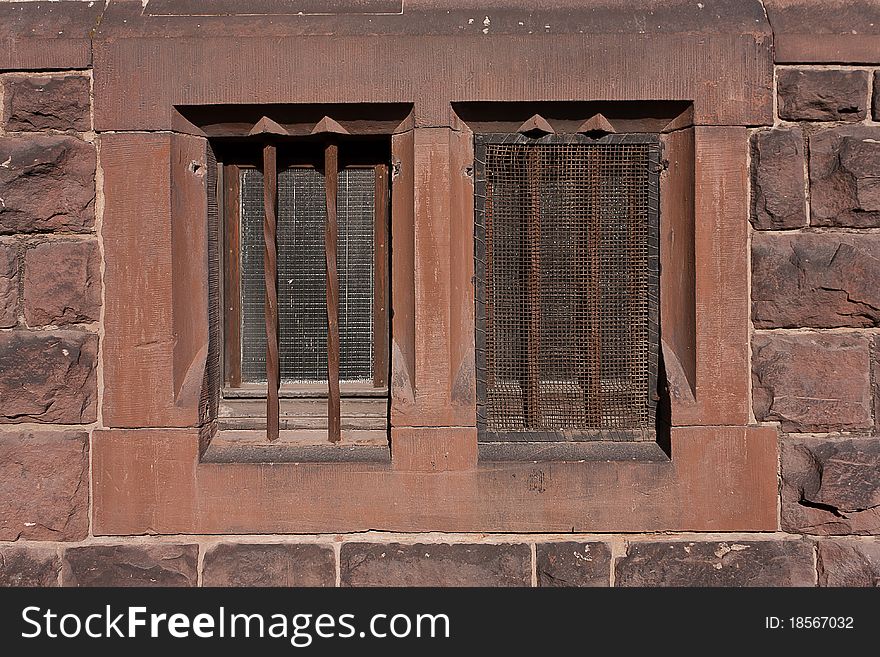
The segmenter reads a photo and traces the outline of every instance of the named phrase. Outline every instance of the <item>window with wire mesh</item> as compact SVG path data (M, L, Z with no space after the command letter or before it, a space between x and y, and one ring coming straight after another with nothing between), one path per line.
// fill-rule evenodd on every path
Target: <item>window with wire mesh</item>
M327 397L329 362L337 362L343 401L343 424L350 428L375 425L385 414L380 402L387 397L389 333L389 183L386 154L381 144L343 144L336 179L336 275L339 354L328 353L327 206L327 193L321 141L279 147L276 181L275 227L278 346L282 428L307 428L313 424L293 419L304 406L294 399ZM251 144L220 144L222 167L224 282L224 326L223 347L225 416L266 415L258 406L233 406L233 402L267 395L267 345L264 181L260 150ZM365 395L378 403L374 408L345 402ZM309 407L304 412L320 417L322 409ZM237 422L230 426L247 428L252 424ZM357 418L369 416L369 423Z
M652 440L655 436L659 276L658 239L659 142L655 135L609 135L596 139L581 135L540 137L506 134L477 136L475 141L476 217L478 431L481 441Z

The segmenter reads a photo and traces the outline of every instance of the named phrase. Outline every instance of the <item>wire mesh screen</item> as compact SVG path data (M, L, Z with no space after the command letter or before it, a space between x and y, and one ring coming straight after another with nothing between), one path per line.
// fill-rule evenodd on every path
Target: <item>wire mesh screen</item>
M478 407L481 440L653 440L656 404L658 252L657 218L659 146L654 138L613 135L602 139L546 137L536 141L519 135L506 135L477 142Z
M313 168L297 167L278 171L278 194L277 259L280 356L281 380L290 383L326 382L328 362L327 341L326 268L324 237L326 202L323 173ZM349 168L339 172L337 207L338 232L337 261L339 286L340 380L348 382L373 380L374 209L375 175L373 168ZM258 169L242 169L241 174L241 310L242 321L241 368L243 382L266 382L265 289L263 255L263 175Z

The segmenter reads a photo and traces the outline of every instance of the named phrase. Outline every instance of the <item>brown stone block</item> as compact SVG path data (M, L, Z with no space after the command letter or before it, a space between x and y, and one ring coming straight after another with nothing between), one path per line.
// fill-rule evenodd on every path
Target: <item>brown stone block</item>
M542 587L608 587L610 583L611 551L605 543L597 542L584 543L580 542L555 542L553 543L540 543L536 546L537 570L537 584Z
M880 438L791 438L782 440L782 526L787 531L817 535L880 534Z
M198 430L98 430L93 433L93 532L97 535L161 534L306 533L369 531L528 532L768 531L777 530L777 435L771 427L693 427L672 429L670 461L481 462L473 469L440 472L400 471L385 463L199 463Z
M55 135L33 135L24 137L0 137L0 187L3 191L3 202L0 206L0 233L21 232L69 231L78 232L90 229L94 224L95 177L96 159L94 146L74 137Z
M880 178L876 175L880 167L880 126L845 126L816 133L811 136L810 145L811 224L818 226L870 227L880 226Z
M5 374L0 380L0 397L3 401L0 411L0 423L30 422L75 424L93 422L96 417L96 373L98 338L94 334L72 331L32 332L21 330L0 333L0 370Z
M5 119L6 131L63 130L87 131L91 127L90 104L90 79L82 75L58 75L50 77L38 76L23 78L14 77L7 78L4 85Z
M207 551L204 558L202 586L330 587L335 586L335 557L332 548L328 546L284 543L272 544L244 544L222 543Z
M27 250L25 257L24 292L24 312L26 321L30 326L53 325L98 321L100 317L101 293L100 259L97 241L48 241Z
M794 228L805 226L807 222L804 183L804 151L803 133L799 128L766 130L756 133L752 139L753 193L752 225L759 230Z
M61 566L57 550L41 547L0 546L0 587L51 587L58 586L58 576Z
M79 431L2 431L0 435L0 499L4 500L0 507L0 540L7 541L20 539L66 541L83 539L88 531L89 497L88 466L88 433Z
M777 88L779 104L778 112L781 119L796 121L860 121L867 117L868 72L861 70L825 70L784 68L777 71Z
M18 298L19 294L19 268L18 245L10 243L1 243L0 248L0 328L6 328L15 326L18 320L19 302Z
M867 338L859 335L805 333L796 335L756 334L753 339L753 365L752 374L754 411L758 421L780 421L783 431L800 432L814 432L867 429L873 426L871 415L872 397L870 382L870 369Z
M107 545L92 545L72 547L65 550L63 559L62 586L101 586L124 587L134 586L155 587L174 587L197 586L198 545L177 545L160 543L156 544Z
M103 3L74 1L45 2L2 2L0 6L0 70L11 70L83 69L89 67L91 62L90 32L95 28L104 7Z
M875 327L880 326L880 241L880 235L843 233L807 233L771 234L755 233L752 242L752 312L756 328L790 328Z
M880 586L880 541L844 540L819 540L817 558L818 582L820 586L837 587L871 587Z
M824 63L877 64L880 50L880 5L869 0L841 0L833 2L817 2L813 0L762 0L773 29L775 57L777 63Z
M702 542L630 542L626 556L617 561L615 569L615 585L625 587L692 586L701 587L724 586L748 587L777 586L814 586L813 547L810 542L802 540L787 540L783 541L762 540L756 541Z
M155 426L184 427L199 424L198 400L204 372L207 349L207 245L204 240L207 231L205 141L190 136L139 133L101 135L101 154L104 177L105 208L103 217L105 309L104 375L106 384L103 406L104 421L110 426L142 427ZM186 257L199 252L204 257Z
M475 427L437 428L424 428L392 427L392 460L394 469L408 471L443 471L471 469L477 465L477 433Z
M524 544L413 544L345 543L341 549L341 586L477 586L512 587L529 586L531 581L531 556L529 546Z

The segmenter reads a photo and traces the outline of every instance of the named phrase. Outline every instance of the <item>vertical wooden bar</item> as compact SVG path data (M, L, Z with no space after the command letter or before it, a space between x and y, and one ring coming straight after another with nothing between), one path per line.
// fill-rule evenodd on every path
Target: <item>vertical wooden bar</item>
M339 299L337 263L337 238L338 234L337 211L338 169L338 145L331 141L325 147L325 159L324 163L326 199L325 245L328 330L328 437L330 442L338 442L341 438L339 371L340 355L340 344L338 318Z
M527 326L527 370L526 389L524 393L524 420L527 428L540 428L540 333L541 311L541 287L540 280L541 258L540 248L541 244L540 187L540 147L531 147L528 152L527 170L529 205L527 218L528 258L526 275L528 319Z
M373 319L373 356L374 386L378 388L386 386L388 381L389 333L388 328L388 292L389 282L388 271L389 267L388 250L388 166L383 164L375 166L374 221L374 253L375 265Z
M264 264L266 297L265 310L267 341L266 363L267 381L267 440L274 441L279 437L279 395L280 379L277 290L277 254L276 239L277 227L276 218L277 184L276 147L273 143L266 143L263 150L264 214Z
M240 237L241 233L240 216L240 168L236 165L225 165L223 169L224 239L224 361L225 379L228 386L236 388L241 386L241 274Z

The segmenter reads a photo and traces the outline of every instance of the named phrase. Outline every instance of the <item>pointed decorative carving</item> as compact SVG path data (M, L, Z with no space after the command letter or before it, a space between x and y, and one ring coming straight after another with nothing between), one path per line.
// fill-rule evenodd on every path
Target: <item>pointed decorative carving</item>
M310 133L313 134L332 133L341 134L350 134L343 126L333 119L328 116L324 116L315 126Z
M578 133L593 133L610 134L617 133L615 129L602 113L597 113L578 127Z
M262 134L290 135L286 129L276 122L268 117L264 116L253 127L248 134L252 136Z
M535 114L521 125L518 130L518 133L530 135L554 134L555 130L551 126L548 121L538 114Z

